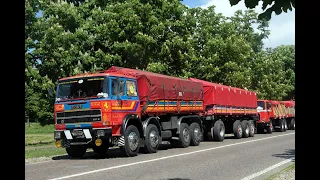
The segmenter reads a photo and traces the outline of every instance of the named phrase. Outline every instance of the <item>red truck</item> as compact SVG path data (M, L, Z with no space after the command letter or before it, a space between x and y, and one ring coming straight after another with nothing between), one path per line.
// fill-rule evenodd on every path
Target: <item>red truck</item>
M91 148L101 156L105 156L110 146L119 146L124 156L136 156L140 148L147 153L155 153L162 140L166 140L173 141L171 137L175 137L173 143L181 147L187 147L190 145L199 145L201 140L201 120L198 114L203 111L203 91L202 84L179 78L127 68L112 67L105 71L97 73L81 75L60 79L57 88L57 95L54 107L55 121L55 129L54 136L57 147L64 147L70 157L82 157L88 148Z
M140 149L146 153L155 153L162 141L170 141L173 145L185 148L190 145L198 146L203 138L209 137L218 141L223 141L226 133L234 133L236 138L254 136L254 121L258 119L256 93L242 89L222 85L191 78L185 79L138 70L113 66L106 71L84 74L60 79L58 83L54 108L55 125L54 138L57 147L63 147L71 157L77 158L83 156L88 148L92 148L98 155L105 156L110 146L118 146L125 156L136 156Z
M282 132L288 130L286 129L290 129L294 130L295 128L295 102L293 101L284 101L264 100L258 100L257 103L257 110L259 114L259 119L260 120L256 121L257 125L257 132L260 133L264 133L265 128L267 131L267 133L271 133L275 130L281 131Z

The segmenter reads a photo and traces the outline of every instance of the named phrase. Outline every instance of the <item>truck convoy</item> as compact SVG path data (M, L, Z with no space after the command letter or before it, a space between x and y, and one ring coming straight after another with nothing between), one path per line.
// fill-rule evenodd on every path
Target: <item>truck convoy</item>
M118 146L124 156L136 156L140 150L146 153L156 153L159 146L163 141L169 141L173 146L185 148L189 146L199 146L203 139L223 141L226 133L232 133L236 139L253 137L256 129L260 131L270 127L280 128L284 132L287 127L294 130L294 101L280 101L258 100L255 92L205 81L193 78L185 79L139 70L112 66L107 70L99 72L82 74L60 79L58 83L54 108L55 126L54 137L56 146L66 148L68 155L74 158L82 157L89 148L104 158L108 151L109 147Z

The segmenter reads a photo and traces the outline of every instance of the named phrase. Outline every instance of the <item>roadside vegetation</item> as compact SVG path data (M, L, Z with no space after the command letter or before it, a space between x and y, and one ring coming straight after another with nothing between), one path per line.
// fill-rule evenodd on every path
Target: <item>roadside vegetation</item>
M295 179L295 164L293 164L285 168L279 172L270 176L264 180L281 180L283 179L288 180Z
M25 126L25 157L26 159L30 158L45 157L49 157L54 155L65 154L65 149L56 148L55 146L53 137L54 125L49 125L41 126L40 123L29 123L31 124L26 123Z

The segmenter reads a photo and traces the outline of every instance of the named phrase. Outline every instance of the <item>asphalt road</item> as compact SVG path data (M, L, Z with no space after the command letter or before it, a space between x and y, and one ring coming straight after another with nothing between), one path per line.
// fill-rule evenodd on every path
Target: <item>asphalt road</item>
M109 157L105 159L98 159L93 152L87 152L83 159L71 159L66 155L54 157L49 161L25 165L25 179L35 180L54 179L76 179L107 180L109 179L116 180L202 180L215 179L220 180L224 179L233 180L239 180L244 178L251 179L263 179L269 175L278 171L294 162L295 152L295 135L293 130L289 130L285 132L275 132L272 134L257 134L253 137L249 138L235 139L228 137L222 142L201 142L200 146L196 147L182 148L173 148L169 145L162 145L160 150L155 154L139 154L138 156L129 158L119 157L118 149L114 149L109 153Z

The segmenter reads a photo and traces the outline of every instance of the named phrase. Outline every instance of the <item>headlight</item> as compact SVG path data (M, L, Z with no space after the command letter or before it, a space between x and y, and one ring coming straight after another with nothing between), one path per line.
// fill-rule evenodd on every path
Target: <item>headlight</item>
M60 139L61 137L61 132L59 131L55 131L54 134L54 139Z

